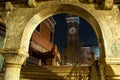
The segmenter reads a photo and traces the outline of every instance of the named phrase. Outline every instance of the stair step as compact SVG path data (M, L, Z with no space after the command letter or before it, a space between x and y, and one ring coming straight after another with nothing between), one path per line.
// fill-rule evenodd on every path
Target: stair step
M81 79L85 80L88 80L89 72L89 66L79 66L75 67L71 66L26 66L22 68L21 75L21 80L83 80Z
M89 70L84 70L86 69L82 70L49 70L40 71L38 70L39 71L35 70L30 71L32 70L20 71L23 72L27 72L32 73L30 72L36 73L34 72L43 73L47 73L51 72L55 73L59 72L60 73L65 73L63 72L68 73L74 72L75 74L75 72L80 73L89 73Z
M20 80L89 80L90 73L89 72L89 67L87 66L79 66L75 67L69 66L70 67L66 66L58 66L60 67L56 66L57 67L53 66L55 67L47 66L24 66L26 67L22 67L21 71ZM0 80L3 80L3 75L5 74L1 73L0 76Z
M40 70L40 72L49 71L57 72L58 71L63 72L67 71L65 72L74 71L84 71L82 70L87 71L89 71L89 67L24 67L23 66L22 71L35 71L39 72Z
M90 74L88 73L81 74L77 73L36 73L38 74L26 73L28 74L24 73L26 74L22 74L20 75L27 76L25 75L31 75L44 76L54 76L52 77L57 76L73 76L74 77L79 76L83 75L81 76L88 76ZM31 77L32 76L30 76L30 77Z
M71 79L75 80L79 79L80 80L82 79L87 80L89 78L86 76L81 76L83 77L79 76L74 77L72 76L50 76L52 75L46 76L42 76L32 75L28 75L22 76L21 74L21 79L28 79L33 80L37 79L41 80L45 79L46 80L71 80Z

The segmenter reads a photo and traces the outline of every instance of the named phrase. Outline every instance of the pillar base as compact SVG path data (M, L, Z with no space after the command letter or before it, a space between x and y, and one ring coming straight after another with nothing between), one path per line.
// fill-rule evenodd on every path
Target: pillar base
M21 65L10 64L6 64L4 76L4 80L19 80L20 76Z
M23 51L19 50L7 50L3 49L5 50L1 50L1 52L5 59L5 67L4 80L19 80L21 67L25 60L28 56L28 53L24 53Z

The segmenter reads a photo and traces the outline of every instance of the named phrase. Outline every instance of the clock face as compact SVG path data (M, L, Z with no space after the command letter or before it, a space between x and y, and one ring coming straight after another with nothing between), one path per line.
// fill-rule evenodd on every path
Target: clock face
M75 34L77 31L75 27L71 27L69 30L70 35L71 34Z

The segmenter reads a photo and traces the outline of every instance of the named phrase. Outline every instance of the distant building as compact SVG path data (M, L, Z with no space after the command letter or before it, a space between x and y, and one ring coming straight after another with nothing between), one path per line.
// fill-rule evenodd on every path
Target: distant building
M42 22L41 21L40 25L37 26L36 31L35 29L32 35L30 43L30 47L34 49L39 51L40 52L44 53L45 52L51 51L53 46L53 40L55 28L54 30L55 25L54 27L55 23L56 24L53 18L51 17L48 18Z
M67 43L64 48L63 50L62 59L62 64L65 65L71 65L69 66L76 65L90 65L91 52L97 53L96 54L96 59L98 59L99 55L99 49L98 52L96 52L97 48L97 45L96 48L94 44L83 44L80 42L79 35L79 17L75 15L68 14L66 18L67 28Z
M83 55L81 56L83 56L82 59L82 64L85 64L90 65L90 57L91 59L90 51L90 47L82 47L81 49L83 50L81 50Z
M62 62L63 65L69 65L70 66L75 65L79 65L80 63L80 56L81 58L80 49L79 34L79 17L75 15L68 14L66 18L67 28L67 43L63 51L63 55Z
M31 38L30 42L30 46L29 51L30 57L27 59L26 64L29 65L38 65L40 66L45 65L49 66L48 65L52 66L56 66L60 65L60 54L58 50L56 45L54 44L53 43L54 33L55 29L54 28L56 23L52 17L50 17L48 18L42 22L37 27L34 31Z
M91 57L91 53L94 52L95 54L95 60L98 60L99 58L99 53L100 55L99 51L99 47L97 45L91 44L87 43L89 44L83 44L83 47L81 48L82 50L81 49L83 56L83 61L84 63L82 64L90 65Z

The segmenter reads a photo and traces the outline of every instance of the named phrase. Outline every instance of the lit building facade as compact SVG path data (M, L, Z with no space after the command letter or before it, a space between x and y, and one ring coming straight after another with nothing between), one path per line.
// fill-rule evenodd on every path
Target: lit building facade
M44 21L40 23L34 31L31 37L29 51L30 57L27 59L26 64L29 65L37 65L41 66L45 65L50 66L58 66L60 62L59 63L60 59L60 54L58 50L57 51L57 46L53 43L54 33L55 29L54 28L56 23L52 17L50 17L44 20Z
M67 43L63 51L63 62L62 60L64 66L65 65L79 65L80 63L80 55L81 57L80 53L80 49L79 34L79 17L74 15L68 14L66 18L67 28Z

